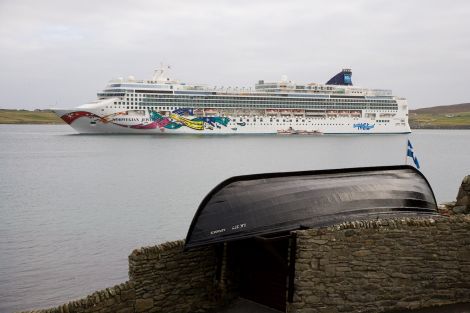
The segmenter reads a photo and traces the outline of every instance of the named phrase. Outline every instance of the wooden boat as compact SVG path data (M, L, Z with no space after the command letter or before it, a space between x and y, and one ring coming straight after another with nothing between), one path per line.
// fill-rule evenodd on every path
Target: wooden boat
M312 171L271 173L239 176L230 178L217 185L202 201L193 219L185 241L185 249L206 245L256 237L307 228L328 226L348 221L368 220L382 218L418 216L430 217L437 216L437 203L430 185L422 173L410 165L396 166L355 168Z

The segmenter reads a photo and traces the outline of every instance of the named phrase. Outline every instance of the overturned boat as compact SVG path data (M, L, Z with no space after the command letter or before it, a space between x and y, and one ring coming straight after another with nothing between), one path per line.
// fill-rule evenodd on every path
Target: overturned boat
M193 219L186 238L185 249L194 247L280 233L298 229L327 226L347 221L403 216L432 215L437 214L437 204L432 188L421 172L410 166L389 166L385 167L375 167L259 174L232 177L219 184L203 199Z

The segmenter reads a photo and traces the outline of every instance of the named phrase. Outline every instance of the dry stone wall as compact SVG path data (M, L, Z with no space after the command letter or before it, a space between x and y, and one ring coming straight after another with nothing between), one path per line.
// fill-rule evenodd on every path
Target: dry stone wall
M460 208L462 214L463 213L470 213L470 175L467 175L463 180L460 187L457 195L456 206Z
M125 283L101 290L102 291L97 291L83 299L72 301L57 307L31 311L23 311L26 313L92 313L105 312L128 313L134 312L135 292L133 283L129 282L125 282Z
M440 217L433 219L400 219L353 222L344 223L330 228L297 231L296 269L294 302L288 305L288 312L308 313L325 312L382 312L400 309L410 309L470 301L470 215L456 215L451 217Z
M224 300L222 293L216 280L217 260L215 247L206 247L183 252L184 241L177 241L163 244L156 247L137 249L129 256L130 270L129 274L130 278L135 284L136 299L135 312L173 312L177 313L196 312L203 312L214 309L220 305Z
M215 247L210 247L183 252L184 241L174 241L151 247L146 247L134 250L129 257L129 281L120 285L95 292L85 298L52 308L32 311L24 311L24 313L126 313L169 312L175 313L200 312L212 310L225 303L226 299L231 299L230 295L224 291L226 285L216 282L217 260Z
M466 175L463 179L456 198L456 201L445 203L438 206L439 213L446 216L458 214L470 214L470 175Z

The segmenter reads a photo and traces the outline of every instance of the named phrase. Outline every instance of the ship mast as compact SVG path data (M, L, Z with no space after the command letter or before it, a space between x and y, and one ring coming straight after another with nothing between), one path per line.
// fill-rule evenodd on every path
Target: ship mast
M152 81L154 81L158 83L163 83L171 81L168 75L168 71L172 68L168 65L166 66L161 63L160 66L160 68L155 70L152 79Z

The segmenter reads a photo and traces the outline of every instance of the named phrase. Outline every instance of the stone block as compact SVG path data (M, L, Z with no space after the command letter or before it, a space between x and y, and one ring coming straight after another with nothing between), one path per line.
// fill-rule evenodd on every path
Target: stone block
M315 312L318 313L338 313L338 308L337 310L336 306L325 306L317 308Z
M316 239L311 240L312 243L319 245L323 245L329 242L327 241L329 240Z
M363 250L359 250L352 253L353 256L362 258L365 257L369 256L371 253L371 251L369 250L361 249Z
M310 266L308 264L302 263L298 263L295 265L296 271L305 271L310 269Z
M356 231L352 229L348 229L344 231L344 236L346 237L350 237L355 235L356 233Z
M312 304L315 303L319 303L321 299L319 296L315 295L310 295L305 298L305 302L308 303Z
M301 308L294 311L297 313L316 313L319 311L313 308Z
M458 214L464 214L469 213L470 209L470 203L467 207L467 205L457 205L452 209L453 213Z
M456 205L470 206L470 175L467 175L463 180L459 189L457 196L457 200Z
M335 276L336 272L336 266L334 265L325 265L324 267L324 271L327 276L330 277Z
M120 296L122 301L132 300L135 299L135 291L133 290L122 290L121 292L121 296Z
M153 299L136 299L135 304L135 310L137 313L140 312L144 312L152 308L153 306Z

